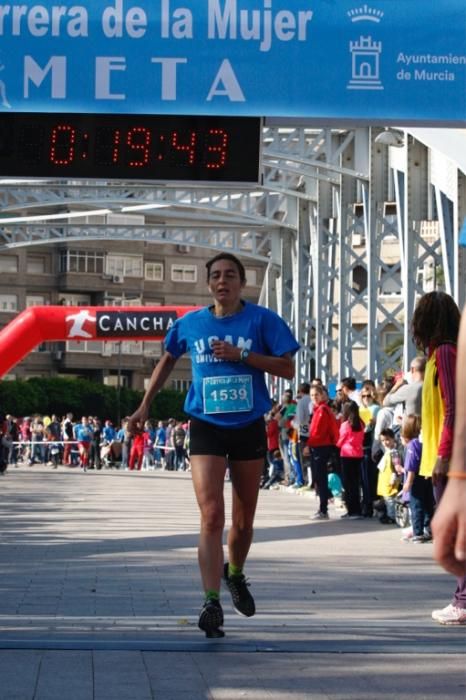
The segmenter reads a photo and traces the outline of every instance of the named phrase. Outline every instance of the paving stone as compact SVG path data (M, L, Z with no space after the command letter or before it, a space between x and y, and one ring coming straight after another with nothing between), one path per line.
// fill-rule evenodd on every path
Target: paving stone
M433 563L431 545L414 548L401 542L399 529L381 527L377 521L342 522L332 506L330 522L310 523L308 515L316 509L314 499L280 491L260 493L254 544L246 568L259 613L251 620L235 616L226 590L220 593L225 613L225 639L208 641L197 628L197 616L202 600L196 553L199 520L189 475L160 472L134 474L105 471L85 474L36 466L33 470L20 466L2 480L0 496L0 700L375 700L458 700L466 695L464 664L465 628L443 628L430 620L430 610L448 603L455 583ZM231 506L231 484L225 483L227 515Z

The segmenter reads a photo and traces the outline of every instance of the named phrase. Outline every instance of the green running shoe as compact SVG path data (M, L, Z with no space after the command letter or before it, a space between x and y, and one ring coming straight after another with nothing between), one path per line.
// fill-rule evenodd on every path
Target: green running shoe
M249 584L243 574L236 576L228 576L228 563L225 563L224 568L224 581L232 597L233 606L237 613L246 617L252 617L255 613L255 602L249 590Z

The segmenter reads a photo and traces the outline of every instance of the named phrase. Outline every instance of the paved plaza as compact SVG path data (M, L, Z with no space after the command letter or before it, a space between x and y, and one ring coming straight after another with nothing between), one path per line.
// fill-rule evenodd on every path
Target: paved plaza
M402 543L400 529L373 521L341 521L341 511L333 508L330 521L311 522L308 516L316 510L315 498L278 491L261 492L253 547L247 568L259 613L248 620L235 615L227 594L223 593L226 638L208 641L197 627L197 616L202 601L196 555L198 514L188 473L162 472L81 471L77 469L11 466L0 482L0 700L393 700L460 700L466 698L466 628L440 626L430 619L431 610L449 603L455 582L432 562L432 546ZM231 486L224 484L228 512Z

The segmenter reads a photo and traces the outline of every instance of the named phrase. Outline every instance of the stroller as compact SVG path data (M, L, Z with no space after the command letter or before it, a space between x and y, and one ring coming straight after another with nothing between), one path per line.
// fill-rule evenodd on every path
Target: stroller
M100 446L100 455L102 463L105 468L118 468L121 461L121 457L122 447L121 442L112 440L111 442L103 441Z
M395 519L398 526L403 529L409 527L411 523L409 506L409 502L403 500L403 496L401 492L396 496L395 503Z

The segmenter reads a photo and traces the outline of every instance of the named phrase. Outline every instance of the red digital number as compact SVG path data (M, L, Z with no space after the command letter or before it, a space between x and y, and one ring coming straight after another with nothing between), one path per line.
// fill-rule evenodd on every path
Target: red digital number
M176 151L184 153L187 155L187 164L192 165L194 164L196 155L195 150L197 138L196 132L190 132L188 140L186 143L181 142L179 134L177 131L173 131L171 135L171 147Z
M66 166L71 164L75 157L76 129L69 125L65 124L58 124L51 130L49 160L53 165Z
M224 167L227 161L228 149L228 134L225 130L212 128L208 131L207 138L207 148L206 167L209 169L219 169ZM210 141L214 141L211 144Z
M148 165L150 157L151 131L144 127L134 127L128 131L126 142L128 148L133 156L137 155L140 158L136 160L129 160L127 164L131 167L143 167Z
M121 139L120 136L120 132L119 130L115 130L113 134L113 142L112 159L112 163L114 164L118 163L119 159L120 151L120 143Z

